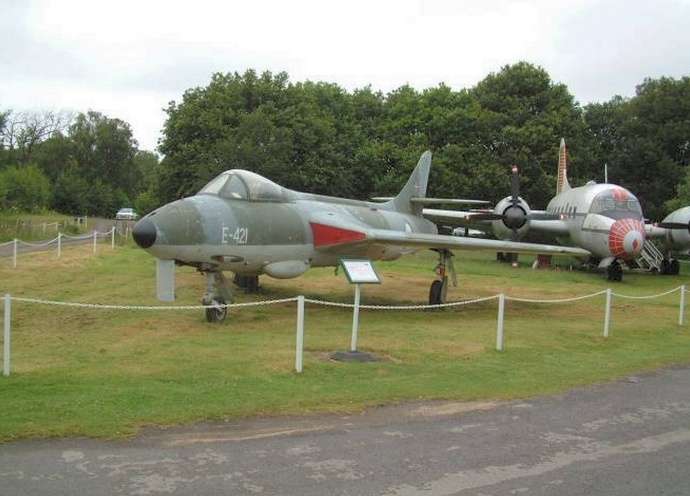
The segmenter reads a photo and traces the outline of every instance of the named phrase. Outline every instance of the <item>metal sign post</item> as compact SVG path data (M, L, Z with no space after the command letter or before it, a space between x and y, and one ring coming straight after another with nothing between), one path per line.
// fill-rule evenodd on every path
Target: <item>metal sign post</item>
M352 333L350 351L355 353L357 350L358 329L359 319L359 311L361 292L361 284L357 283L355 287L353 317Z
M371 261L367 259L342 259L340 264L343 268L349 282L354 285L354 298L352 328L352 332L349 352L337 352L331 356L337 360L364 361L372 361L374 357L368 354L358 352L358 345L359 315L361 299L361 284L380 284L381 280L375 270Z

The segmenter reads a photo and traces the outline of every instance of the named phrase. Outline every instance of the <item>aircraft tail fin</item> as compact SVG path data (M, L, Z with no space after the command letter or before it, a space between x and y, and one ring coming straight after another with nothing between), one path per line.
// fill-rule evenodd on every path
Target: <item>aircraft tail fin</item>
M564 138L562 138L560 143L558 165L557 184L556 191L556 195L564 191L571 189L568 181L567 174L567 150Z
M421 156L417 164L405 185L396 197L389 201L387 205L392 209L399 212L421 215L423 205L411 201L412 198L424 198L426 195L432 155L430 151L425 151Z

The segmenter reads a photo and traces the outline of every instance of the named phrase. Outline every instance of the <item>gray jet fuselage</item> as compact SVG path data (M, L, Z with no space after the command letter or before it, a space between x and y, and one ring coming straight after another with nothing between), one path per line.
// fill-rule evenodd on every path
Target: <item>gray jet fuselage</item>
M384 204L323 196L297 192L283 188L251 172L234 170L228 172L268 184L268 195L254 197L235 198L230 194L202 190L199 194L170 203L149 214L145 219L155 223L155 241L147 250L156 257L163 259L174 259L181 263L197 266L210 266L239 274L254 275L265 273L277 278L296 277L311 267L336 266L343 255L341 251L329 253L328 246L335 245L351 236L356 236L363 227L377 229L432 234L438 233L435 224L419 216L393 211ZM349 247L347 255L375 260L393 260L415 249L377 244L355 244ZM330 227L330 219L337 219L339 228Z

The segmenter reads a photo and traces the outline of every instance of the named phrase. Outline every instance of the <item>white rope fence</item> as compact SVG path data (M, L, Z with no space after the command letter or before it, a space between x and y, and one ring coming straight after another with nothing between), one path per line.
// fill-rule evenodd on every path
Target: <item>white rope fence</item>
M13 268L17 268L17 259L19 252L19 246L22 245L37 249L47 247L55 243L57 244L57 258L61 257L63 244L63 240L81 241L92 240L92 250L93 254L97 253L98 238L110 238L111 249L115 249L115 235L118 229L114 226L108 231L104 232L100 232L96 230L89 234L74 236L59 232L56 238L43 242L29 242L19 239L15 239L11 241L0 243L0 247L12 245L12 264Z
M640 300L658 298L680 291L678 326L684 325L686 285L682 285L658 294L639 296L618 294L609 289L577 297L550 299L533 299L507 296L503 293L496 295L435 305L364 305L335 302L306 298L302 295L287 298L240 303L203 305L182 305L178 306L164 305L122 305L67 302L24 297L14 297L9 294L4 295L3 376L10 376L11 327L12 301L31 304L106 310L143 311L180 311L214 309L246 308L297 302L295 369L300 374L303 370L304 338L305 303L330 307L353 308L353 332L350 351L357 352L358 309L375 310L424 310L455 307L489 301L498 299L498 306L496 340L496 351L504 351L504 322L506 301L539 304L566 303L606 295L606 303L604 317L604 337L609 337L611 309L614 296L619 298Z

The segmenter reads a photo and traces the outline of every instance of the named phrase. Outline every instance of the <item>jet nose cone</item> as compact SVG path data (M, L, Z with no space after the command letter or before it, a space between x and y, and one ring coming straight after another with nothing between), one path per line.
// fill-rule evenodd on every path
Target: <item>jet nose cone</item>
M134 240L140 247L145 249L150 247L155 243L157 234L155 225L149 218L145 218L136 223L133 229L132 234Z
M636 257L640 252L644 243L644 237L642 233L635 229L631 229L625 236L623 242L623 246L625 251L628 255L632 257Z
M643 247L645 239L645 233L643 224L639 220L633 219L622 219L615 222L611 227L609 235L609 247L612 255L619 258L630 259L637 257L641 251Z

